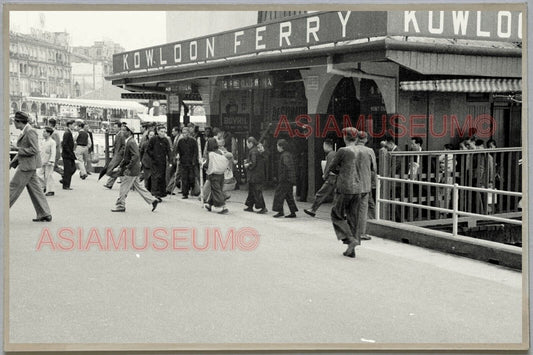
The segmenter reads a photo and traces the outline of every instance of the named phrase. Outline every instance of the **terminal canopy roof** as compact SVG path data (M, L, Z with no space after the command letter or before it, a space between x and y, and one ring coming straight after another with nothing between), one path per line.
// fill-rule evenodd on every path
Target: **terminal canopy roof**
M81 107L93 108L108 109L113 109L130 110L141 113L145 112L147 108L141 104L136 102L126 101L102 100L76 99L59 98L39 97L28 97L29 101L66 106Z
M360 62L388 61L422 75L442 75L471 77L522 78L522 31L523 15L521 11L492 11L337 11L315 12L276 20L205 36L117 54L113 55L113 74L108 77L113 84L131 91L160 92L165 94L172 82L189 81L203 78L325 66L329 63L343 65L352 65L355 70Z

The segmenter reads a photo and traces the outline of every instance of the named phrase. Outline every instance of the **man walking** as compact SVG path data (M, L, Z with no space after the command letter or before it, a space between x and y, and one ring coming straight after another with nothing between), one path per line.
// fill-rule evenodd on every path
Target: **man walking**
M55 142L56 148L56 154L54 167L54 171L63 176L63 169L59 167L58 163L61 155L61 139L56 129L56 121L53 117L48 121L50 126L53 130L51 137Z
M363 145L357 145L358 137L366 137L366 133L357 131L354 127L343 128L343 134L346 147L339 149L329 167L324 173L324 179L328 176L330 171L338 168L339 172L337 179L335 203L331 213L331 217L334 229L338 239L349 245L343 255L348 257L355 258L355 246L360 245L361 235L365 233L368 208L368 202L371 185L372 173L375 169L376 165L375 155L373 150Z
M45 196L54 196L54 183L53 178L54 166L56 158L56 146L55 142L51 137L53 130L51 127L45 127L43 134L44 141L40 148L41 166L37 169L37 173L39 177L42 181L44 193L45 192Z
M121 122L116 122L117 127L119 131L116 133L113 145L113 156L109 163L107 167L107 175L110 177L104 186L109 189L112 189L113 186L118 177L114 172L116 167L119 165L122 160L124 152L124 145L125 139L123 135L123 131L121 130L122 124Z
M160 200L167 195L166 182L166 171L168 163L171 162L172 157L171 156L170 142L167 133L166 127L162 126L157 129L157 134L150 139L147 146L146 153L150 157L152 162L151 177L152 181L151 192L158 200Z
M67 127L63 135L62 144L61 154L63 162L64 169L64 173L62 181L64 191L65 190L72 190L71 185L71 179L76 170L76 163L75 165L76 157L74 151L74 141L72 131L72 127L75 121L70 119L67 123Z
M154 211L158 204L158 200L152 196L148 190L144 187L139 178L141 171L139 148L134 138L132 139L133 133L129 127L124 124L121 128L125 142L123 158L117 167L113 168L113 172L118 175L122 176L119 193L119 198L117 199L115 208L110 211L115 212L126 212L125 204L128 193L132 188L140 194L141 196L147 203L152 205L152 211Z
M253 206L259 209L258 214L264 214L268 212L265 203L262 190L265 179L265 158L259 151L257 147L259 143L254 137L249 137L247 140L247 146L249 150L248 157L244 165L248 173L248 183L249 187L248 194L245 204L247 207L243 210L249 212L254 212Z
M198 146L196 140L191 137L191 129L188 127L184 127L182 132L183 136L177 143L177 153L179 164L179 169L181 176L181 191L184 199L187 199L190 192L194 187L196 175L196 171L198 164Z
M326 178L324 183L315 195L315 199L310 209L304 209L305 213L315 218L316 212L318 209L327 199L332 197L335 188L337 176L331 169ZM323 148L326 154L326 164L324 168L324 172L328 169L332 162L335 155L335 152L333 148L333 141L330 139L326 139L323 144Z
M40 182L35 169L41 166L41 160L39 148L38 135L36 131L28 124L29 116L25 113L20 111L15 113L15 127L22 131L17 141L17 153L9 166L17 169L13 177L10 182L10 209L26 187L37 215L33 222L48 222L52 220L51 212L49 207Z
M78 123L79 130L78 135L76 139L76 143L75 154L78 162L79 162L80 177L83 181L87 176L87 165L89 158L89 148L91 143L89 135L85 129L84 130L85 124L82 122Z

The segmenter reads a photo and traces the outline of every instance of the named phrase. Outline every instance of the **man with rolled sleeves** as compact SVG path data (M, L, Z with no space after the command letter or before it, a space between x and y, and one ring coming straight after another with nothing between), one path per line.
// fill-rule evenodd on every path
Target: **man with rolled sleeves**
M351 127L343 128L343 134L346 147L340 148L329 166L324 173L324 178L328 177L330 171L335 169L339 171L336 184L336 193L334 205L331 212L331 217L334 229L338 239L342 241L349 246L343 255L348 257L355 258L355 247L360 244L362 234L366 233L366 225L369 195L371 191L372 172L376 169L375 153L363 144L357 144L358 139L366 139L366 133Z
M35 170L42 165L39 148L39 141L37 132L28 124L29 116L24 112L19 111L15 113L15 127L22 131L17 141L17 154L11 162L10 167L17 169L13 177L10 182L10 208L15 203L25 187L26 187L30 196L33 205L38 216L32 221L37 222L48 222L52 220L51 213L40 181Z
M139 147L136 142L132 137L133 133L129 127L123 124L121 128L122 135L125 139L123 152L123 157L118 166L113 169L113 172L122 177L119 193L119 197L116 202L115 208L110 211L115 212L126 212L125 204L128 193L131 189L136 190L147 203L152 205L152 212L156 209L159 201L151 195L141 182L139 177L141 173L141 168Z

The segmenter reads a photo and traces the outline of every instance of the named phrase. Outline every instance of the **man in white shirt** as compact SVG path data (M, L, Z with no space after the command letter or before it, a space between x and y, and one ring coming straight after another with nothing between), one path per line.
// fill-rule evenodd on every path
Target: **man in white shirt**
M53 175L57 152L56 147L55 141L51 137L54 130L50 127L46 127L43 132L43 136L44 140L40 148L40 153L42 166L37 169L37 173L39 177L42 181L44 191L46 192L46 196L54 196L54 186Z

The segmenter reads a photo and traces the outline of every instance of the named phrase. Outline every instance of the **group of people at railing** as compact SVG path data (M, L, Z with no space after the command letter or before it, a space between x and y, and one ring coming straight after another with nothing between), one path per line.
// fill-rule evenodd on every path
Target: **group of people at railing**
M400 152L392 137L383 141L378 155L379 167L378 171L381 176L397 178L405 181L384 182L382 189L382 196L388 199L448 209L452 208L452 184L471 187L510 191L520 191L521 176L520 171L521 148L508 148L498 149L494 140L490 138L487 142L473 136L461 141L457 147L446 143L442 151L422 151L423 139L419 137L412 137L409 152ZM459 194L459 208L463 211L481 214L490 214L517 211L519 207L517 198L508 196L500 198L496 193L461 190ZM424 219L446 218L449 214L432 212L418 208L401 206L384 207L384 217L399 221L409 221ZM420 186L413 181L422 181L446 184L450 187Z

